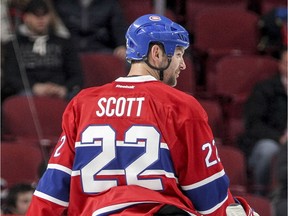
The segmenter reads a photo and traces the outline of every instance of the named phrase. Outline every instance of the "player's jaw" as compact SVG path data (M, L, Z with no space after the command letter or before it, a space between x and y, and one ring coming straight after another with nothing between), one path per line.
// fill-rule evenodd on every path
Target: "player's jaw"
M177 83L177 79L180 75L181 70L177 69L178 70L171 70L170 66L165 72L164 70L164 83L165 83L170 86L175 87Z

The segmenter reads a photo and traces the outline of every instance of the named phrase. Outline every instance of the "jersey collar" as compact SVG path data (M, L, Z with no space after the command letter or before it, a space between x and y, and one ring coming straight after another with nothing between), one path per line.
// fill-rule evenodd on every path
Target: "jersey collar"
M142 76L136 76L124 77L120 77L114 81L118 82L141 82L152 81L156 81L158 80L154 77L150 75L140 75Z

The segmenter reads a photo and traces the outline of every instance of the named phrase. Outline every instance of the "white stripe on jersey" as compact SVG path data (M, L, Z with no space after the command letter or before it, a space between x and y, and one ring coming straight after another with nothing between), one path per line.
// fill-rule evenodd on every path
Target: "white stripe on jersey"
M116 141L116 146L131 147L145 147L145 142L138 142L137 144L133 144L129 143L129 144L123 142L125 141ZM79 142L75 142L75 148L80 147L84 147L101 146L102 144L102 142L100 141L94 141L94 143L84 144L83 142L82 144ZM161 141L160 146L160 148L169 150L169 148L167 144L168 143L162 143Z
M178 184L178 180L175 176L174 173L163 171L165 170L147 170L140 174L140 176L151 175L164 175L168 178L175 178L175 179ZM116 170L102 170L97 174L98 176L105 175L125 175L125 171L123 170L118 170L114 169ZM71 177L72 176L77 176L81 174L79 170L75 171L72 171Z
M204 215L209 214L213 212L221 206L222 206L225 201L226 203L227 198L228 200L228 195L227 195L224 200L216 205L212 208L205 211L199 211L199 213L204 214Z
M114 169L116 170L101 170L98 174L97 172L98 177L100 175L125 175L125 171L123 170L118 170Z
M168 143L162 143L161 141L160 145L160 149L161 148L169 150L169 148L167 144Z
M102 146L102 142L100 141L96 141L98 140L94 141L93 143L83 144L85 143L75 142L75 148L80 147L87 147L98 146Z
M117 82L140 82L155 81L159 81L156 78L150 75L146 75L144 76L138 76L132 77L134 76L128 77L120 77L115 80Z
M65 207L68 207L69 203L55 198L41 192L36 190L34 193L35 196L42 198L49 201Z
M140 176L151 175L164 175L168 178L175 178L175 179L178 184L178 180L175 176L174 173L170 172L166 172L165 170L145 170L144 172L140 174Z
M225 171L223 170L203 180L193 184L184 186L181 186L182 189L186 191L189 190L197 188L207 184L225 175Z
M72 170L64 166L57 164L48 164L47 169L56 169L64 172L70 175L71 175L72 171Z
M81 174L80 171L81 170L75 170L77 171L72 171L71 177L72 176L77 176Z

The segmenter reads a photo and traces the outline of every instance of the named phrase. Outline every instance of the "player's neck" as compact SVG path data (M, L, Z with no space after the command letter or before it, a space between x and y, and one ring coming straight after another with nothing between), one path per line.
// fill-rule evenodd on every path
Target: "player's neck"
M127 76L137 76L150 75L156 78L157 79L159 79L159 75L157 71L153 69L152 69L143 62L136 62L138 63L133 63L131 66L131 68Z

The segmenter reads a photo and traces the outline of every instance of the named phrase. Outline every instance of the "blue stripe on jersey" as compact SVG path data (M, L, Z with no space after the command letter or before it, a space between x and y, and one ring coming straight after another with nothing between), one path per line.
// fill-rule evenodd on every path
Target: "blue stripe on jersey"
M117 146L116 151L116 156L114 160L113 160L103 168L103 170L124 169L128 166L145 152L145 148L137 147ZM88 163L100 153L102 152L102 146L86 146L84 147L76 147L75 162L74 160L73 171L82 170L80 169ZM155 169L156 170L164 170L167 172L175 173L170 154L170 152L168 149L160 148L159 156L159 160L147 167L147 169L151 170Z
M184 192L190 199L195 207L198 211L206 211L214 207L218 204L222 202L227 196L227 194L229 183L229 179L226 174L222 176L209 183L193 189L184 191Z
M37 191L39 191L50 196L68 203L69 199L69 195L70 181L71 176L65 172L55 169L50 169L48 168L45 173L44 173L37 186Z

